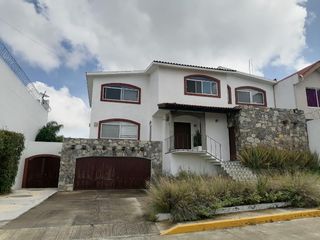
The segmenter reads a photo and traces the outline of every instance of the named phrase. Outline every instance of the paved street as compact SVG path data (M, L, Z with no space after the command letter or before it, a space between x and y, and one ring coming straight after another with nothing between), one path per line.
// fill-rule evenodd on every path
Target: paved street
M25 240L32 239L37 240L64 239L130 239L137 240L180 239L184 240L195 239L204 239L243 240L247 239L262 240L287 240L301 239L316 240L320 239L320 218L301 219L288 222L280 222L237 228L195 233L166 236L159 236L159 232L155 224L150 222L146 221L143 215L146 204L146 197L144 192L140 191L129 191L80 191L64 193L59 192L28 212L4 226L0 230L0 240L8 239L13 240Z

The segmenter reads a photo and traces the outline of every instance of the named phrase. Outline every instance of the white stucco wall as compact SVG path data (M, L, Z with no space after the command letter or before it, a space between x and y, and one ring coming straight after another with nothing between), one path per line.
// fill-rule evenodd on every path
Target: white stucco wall
M316 120L308 121L307 124L308 135L309 141L309 146L311 151L316 152L319 154L320 154L320 119L318 119Z
M0 129L4 129L21 133L23 133L26 139L30 141L34 140L37 133L40 128L45 125L47 121L48 113L33 96L30 95L25 86L16 76L1 58L0 59Z
M279 108L292 109L297 108L297 105L295 95L295 89L294 84L298 83L298 75L296 74L288 78L278 82L274 87L274 91L276 103L276 107Z
M108 119L113 118L119 118L132 120L136 122L140 123L140 140L149 140L149 123L151 120L152 116L149 112L150 107L149 100L149 93L148 89L149 81L148 83L149 78L145 75L116 75L118 76L101 77L97 77L93 82L92 104L90 124L90 138L98 138L98 125L99 121ZM141 104L136 104L116 102L110 102L100 101L101 85L106 83L125 83L134 85L141 88Z
M206 113L205 123L206 125L206 135L210 136L212 138L217 141L221 144L221 151L222 159L226 161L230 161L229 137L228 127L227 122L227 118L226 114L212 113Z
M308 107L307 100L306 92L306 88L313 88L320 89L320 73L316 71L315 71L304 79L302 79L299 83L295 85L295 89L297 106L298 109L304 110L307 119L320 119L320 108L318 107Z
M186 171L198 174L205 175L209 175L213 176L218 174L218 171L217 166L214 165L207 160L204 159L200 156L196 154L192 154L188 153L185 154L181 153L169 153L164 155L164 160L166 168L163 168L165 172L170 174L175 175L181 171Z
M32 156L42 154L49 154L56 155L60 156L62 154L60 154L62 147L62 143L48 142L44 142L26 141L25 144L25 149L23 152L19 162L18 172L17 177L16 177L14 186L11 188L16 189L17 189L21 188L23 176L24 167L25 163L25 159Z
M267 103L268 107L274 107L274 96L272 83L268 84L264 82L258 80L254 78L240 77L233 74L227 73L215 73L208 71L196 71L176 69L176 68L159 67L159 103L175 103L197 105L211 106L224 107L232 107L236 106L235 101L235 88L245 86L250 86L262 89L266 91ZM220 80L221 97L219 98L200 96L184 95L184 77L192 74L200 74L210 76ZM228 104L228 96L227 85L231 86L232 100L232 104Z

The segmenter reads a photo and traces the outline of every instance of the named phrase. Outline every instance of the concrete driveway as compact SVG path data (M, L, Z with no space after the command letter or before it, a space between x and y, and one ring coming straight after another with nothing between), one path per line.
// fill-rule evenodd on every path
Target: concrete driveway
M182 239L180 240L208 239L217 240L221 239L230 240L244 240L248 239L265 240L272 240L276 239L283 240L301 239L316 240L320 239L320 218L300 219L287 222L280 222L251 226L195 233L166 236L159 236L159 231L154 223L146 221L143 216L146 205L146 194L142 191L133 190L133 191L126 190L124 191L89 191L61 192L57 193L36 207L1 228L0 229L0 240L32 240L46 240L89 239L93 240L102 239L108 239L161 240Z
M75 239L104 238L114 236L136 235L147 234L158 234L159 232L154 223L146 221L143 215L146 204L146 195L143 191L135 190L127 190L123 191L89 191L59 192L54 195L36 207L4 226L0 230L0 239Z

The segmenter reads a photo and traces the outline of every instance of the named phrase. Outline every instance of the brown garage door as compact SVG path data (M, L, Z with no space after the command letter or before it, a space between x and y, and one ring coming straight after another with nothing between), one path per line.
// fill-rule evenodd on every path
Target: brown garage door
M60 157L53 155L37 155L27 158L25 161L24 173L22 187L29 188L38 188L57 187L58 183L60 163Z
M150 172L151 166L150 160L141 158L129 157L88 157L77 159L76 164L76 168L74 184L74 190L87 189L134 189L145 188L146 181L150 179Z

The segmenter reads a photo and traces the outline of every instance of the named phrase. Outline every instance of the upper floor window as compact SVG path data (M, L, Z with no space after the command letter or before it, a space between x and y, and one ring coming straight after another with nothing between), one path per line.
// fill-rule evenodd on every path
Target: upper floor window
M252 87L238 87L240 88L236 88L236 104L246 104L255 105L266 106L266 92L263 90L258 88Z
M306 90L307 99L307 103L309 107L320 107L320 89L308 88Z
M141 89L138 87L129 84L117 83L109 83L111 84L106 84L102 85L101 94L101 100L104 101L120 102L131 103L135 103L139 104L140 103L141 95Z
M214 78L206 76L198 75L191 75L193 76L189 76L185 77L185 94L188 95L206 96L215 97L220 97L220 81Z
M116 139L139 139L139 136L140 124L130 120L122 119L111 119L109 120L105 120L100 122L99 129L99 138Z

